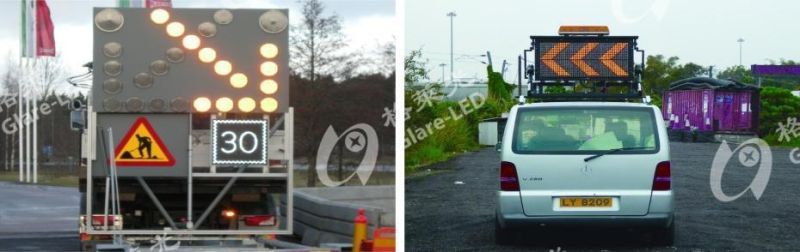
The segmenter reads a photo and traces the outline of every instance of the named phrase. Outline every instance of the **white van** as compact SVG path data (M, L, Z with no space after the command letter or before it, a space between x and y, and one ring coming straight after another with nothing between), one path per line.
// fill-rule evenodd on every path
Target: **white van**
M519 105L511 109L502 142L497 146L501 153L500 176L500 188L498 192L496 212L496 241L500 244L512 242L514 230L531 229L552 226L574 226L583 227L594 226L641 227L653 232L654 242L667 246L673 243L675 230L671 184L669 144L665 126L659 109L652 105L618 102L549 102Z

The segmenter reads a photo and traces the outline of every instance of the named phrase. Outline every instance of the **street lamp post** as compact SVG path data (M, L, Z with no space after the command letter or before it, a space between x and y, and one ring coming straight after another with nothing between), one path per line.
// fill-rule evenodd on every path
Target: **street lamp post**
M447 14L447 15L450 19L450 80L451 84L454 83L453 76L454 69L453 50L453 19L456 15L456 13L452 11L448 13Z
M737 41L739 44L739 65L742 66L742 47L744 40L743 38L739 38Z
M442 63L438 65L441 67L442 70L442 74L441 81L443 85L445 81L445 67L447 64Z

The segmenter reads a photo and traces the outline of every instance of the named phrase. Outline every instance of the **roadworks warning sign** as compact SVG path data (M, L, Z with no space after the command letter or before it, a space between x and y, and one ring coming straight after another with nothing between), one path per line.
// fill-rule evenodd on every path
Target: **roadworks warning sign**
M165 167L174 166L175 160L168 148L163 143L158 134L148 121L146 117L139 117L133 124L117 146L115 152L115 161L118 166L158 166Z

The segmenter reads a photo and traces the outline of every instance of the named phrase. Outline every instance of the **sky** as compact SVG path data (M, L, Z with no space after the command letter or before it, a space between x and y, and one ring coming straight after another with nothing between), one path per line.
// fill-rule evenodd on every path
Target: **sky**
M447 13L453 11L457 14L453 21L454 45L454 78L486 78L485 58L478 56L490 51L497 72L503 60L511 61L511 66L505 76L506 80L516 82L517 57L523 49L530 48L530 35L556 35L559 25L608 25L612 35L639 35L638 45L649 55L659 54L680 57L680 63L692 62L705 66L714 65L715 72L739 64L739 38L743 38L742 49L742 64L746 66L753 64L769 64L768 59L800 59L800 27L797 14L800 9L800 1L752 0L564 0L555 1L535 0L514 0L496 1L474 0L446 1L436 0L406 0L405 7L405 53L422 48L424 57L429 59L430 79L438 81L442 78L441 62L447 64L445 76L449 79L450 63L450 21Z
M350 50L363 50L368 51L377 50L377 46L394 40L399 29L395 15L395 3L391 0L321 0L326 7L326 14L338 14L342 23L342 30L346 37ZM76 0L47 0L55 28L56 51L60 54L65 62L71 76L83 73L87 70L80 66L92 60L91 48L92 44L93 7L116 7L118 0L100 0L96 1ZM9 54L16 58L19 53L20 13L20 0L0 0L0 9L3 13L0 17L1 28L0 35L0 72L4 71L9 63L7 59ZM297 0L172 0L173 8L289 8L290 23L294 24L300 21L300 7Z

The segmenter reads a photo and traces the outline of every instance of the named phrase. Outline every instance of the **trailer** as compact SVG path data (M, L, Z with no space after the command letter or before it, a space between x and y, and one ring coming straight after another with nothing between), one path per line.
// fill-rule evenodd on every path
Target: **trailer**
M80 241L84 250L165 246L206 246L210 244L246 244L280 235L292 235L293 217L294 111L289 105L288 82L288 9L255 9L95 8L93 14L94 34L92 88L85 108L79 108L87 122L82 129L80 183L81 203L79 221ZM264 242L256 242L259 247L271 247Z

